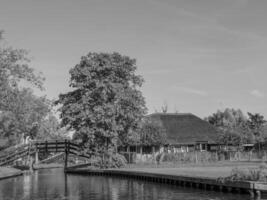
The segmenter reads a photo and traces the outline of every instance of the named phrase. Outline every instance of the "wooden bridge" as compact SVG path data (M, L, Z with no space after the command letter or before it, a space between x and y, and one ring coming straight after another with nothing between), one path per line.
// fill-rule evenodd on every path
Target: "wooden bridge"
M82 154L82 150L79 145L71 141L67 140L49 140L45 141L34 141L28 144L18 146L9 148L0 152L0 166L2 166L13 165L16 160L23 158L28 158L30 161L30 167L32 166L33 160L34 158L37 165L39 161L38 156L39 153L59 153L59 155L58 156L54 156L54 160L55 160L60 157L64 156L64 167L66 170L68 163L68 159L69 155L73 155L85 158L90 159L90 155L83 153Z

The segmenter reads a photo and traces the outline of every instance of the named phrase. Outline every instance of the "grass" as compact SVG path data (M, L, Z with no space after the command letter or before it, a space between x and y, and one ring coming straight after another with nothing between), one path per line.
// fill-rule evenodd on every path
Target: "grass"
M119 169L122 170L137 171L155 173L165 174L172 175L188 176L195 177L205 177L217 179L218 178L224 178L228 177L232 174L232 170L236 168L240 169L241 170L254 169L258 168L261 164L261 162L236 162L225 161L221 162L214 163L200 164L189 164L173 165L171 162L170 165L151 165L153 164L147 165L143 165L139 164L133 165L129 165L125 168Z

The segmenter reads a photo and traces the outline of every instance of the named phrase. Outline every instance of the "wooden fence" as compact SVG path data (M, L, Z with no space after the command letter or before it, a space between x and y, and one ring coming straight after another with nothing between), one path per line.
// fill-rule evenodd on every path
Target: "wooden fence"
M220 161L267 161L267 151L252 151L248 152L232 151L217 152L201 151L203 152L197 151L193 152L166 153L155 153L154 155L150 154L141 154L143 155L133 152L120 152L126 159L128 163L140 163L144 162L159 163L169 162L178 163L212 163Z

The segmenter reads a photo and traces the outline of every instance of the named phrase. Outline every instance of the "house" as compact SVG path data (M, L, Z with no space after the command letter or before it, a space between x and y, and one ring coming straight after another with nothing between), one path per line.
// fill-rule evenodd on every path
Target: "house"
M153 120L157 123L161 124L166 131L167 141L166 145L162 146L132 146L124 147L120 148L120 152L128 153L133 152L140 154L145 154L160 153L164 151L173 152L179 152L202 151L216 151L220 146L216 144L216 139L219 133L217 129L206 121L190 113L153 113L145 117L149 119Z
M155 120L159 123L165 128L167 136L167 142L166 146L168 149L168 151L179 152L186 152L198 150L199 151L211 151L217 149L216 139L219 133L218 130L206 121L190 113L154 113L146 117L150 119Z

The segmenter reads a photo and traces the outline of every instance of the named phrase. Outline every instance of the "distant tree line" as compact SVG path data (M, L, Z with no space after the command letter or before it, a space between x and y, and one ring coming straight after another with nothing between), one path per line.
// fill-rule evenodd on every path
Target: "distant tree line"
M249 112L245 115L240 109L235 110L235 109L226 108L223 112L219 110L215 113L205 119L211 124L219 129L221 134L218 137L218 142L224 144L228 144L239 145L243 144L254 143L252 144L263 142L267 140L267 134L264 130L266 123L264 116L258 113L253 114Z

